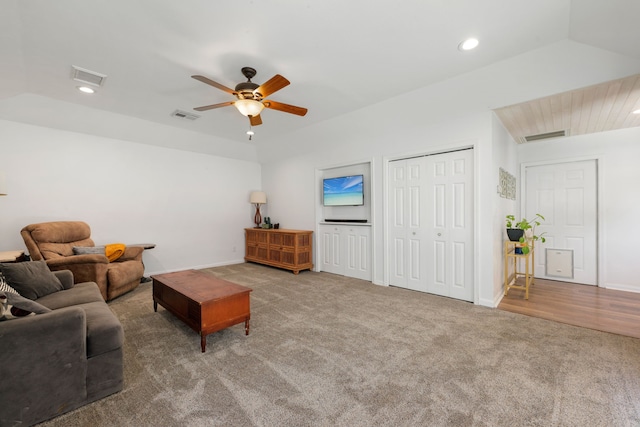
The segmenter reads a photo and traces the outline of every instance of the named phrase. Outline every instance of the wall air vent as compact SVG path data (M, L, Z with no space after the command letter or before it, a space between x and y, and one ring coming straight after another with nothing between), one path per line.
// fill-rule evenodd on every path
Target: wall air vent
M566 130L557 131L539 134L525 136L519 139L521 143L532 142L549 139L568 136L569 132Z
M177 117L182 119L193 120L191 121L198 119L200 116L190 113L180 110L176 110L170 114L172 115L170 116Z
M107 76L104 74L99 73L85 69L72 65L72 79L79 82L98 87L102 86Z

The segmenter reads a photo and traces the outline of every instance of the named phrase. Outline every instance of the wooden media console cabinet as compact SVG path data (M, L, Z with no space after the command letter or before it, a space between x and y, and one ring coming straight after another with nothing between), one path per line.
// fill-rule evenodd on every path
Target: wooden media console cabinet
M290 270L297 274L302 270L313 268L312 257L312 237L313 231L301 230L273 229L245 228L246 244L244 261L259 263Z

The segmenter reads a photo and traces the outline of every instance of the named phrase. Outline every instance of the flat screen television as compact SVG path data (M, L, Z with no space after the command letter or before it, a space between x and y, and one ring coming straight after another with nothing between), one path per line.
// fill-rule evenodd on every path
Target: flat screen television
M364 204L363 175L346 176L330 178L323 179L323 206L359 206Z

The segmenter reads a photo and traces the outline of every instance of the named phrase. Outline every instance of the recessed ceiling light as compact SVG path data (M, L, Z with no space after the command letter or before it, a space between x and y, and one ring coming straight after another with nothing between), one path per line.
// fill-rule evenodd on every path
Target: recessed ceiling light
M472 38L468 38L459 44L458 49L462 51L466 51L471 50L477 47L479 43L478 39Z
M95 93L95 90L89 87L85 86L77 86L78 90L84 93L91 94Z
M634 110L633 113L634 114L640 114L640 109L636 109L638 110Z

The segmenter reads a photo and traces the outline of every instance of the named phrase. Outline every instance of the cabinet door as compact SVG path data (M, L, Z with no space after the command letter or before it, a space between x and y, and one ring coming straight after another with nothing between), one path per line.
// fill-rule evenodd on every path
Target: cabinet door
M344 267L344 275L370 281L372 277L371 264L371 249L370 239L371 231L370 227L358 226L344 226L342 235L343 239L343 244L345 256Z
M268 253L269 261L281 264L287 266L295 266L295 235L288 233L280 233L272 232L269 237L269 248Z
M388 216L389 242L388 252L389 260L389 284L395 286L416 290L423 290L428 269L423 261L428 243L425 235L424 226L428 204L422 190L427 181L424 158L417 158L389 162L389 184L388 188L389 200Z
M343 264L341 261L341 239L340 226L332 225L321 225L320 228L321 254L320 256L321 270L324 271L337 274L343 274Z
M296 257L296 266L308 265L312 265L312 238L313 232L304 232L296 235L296 246L294 250Z
M261 230L246 230L246 240L245 257L248 258L258 260L267 260L267 233Z

